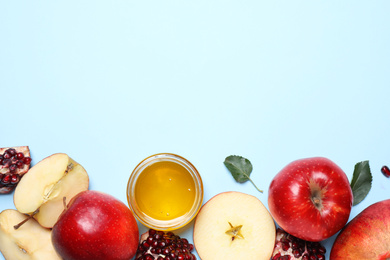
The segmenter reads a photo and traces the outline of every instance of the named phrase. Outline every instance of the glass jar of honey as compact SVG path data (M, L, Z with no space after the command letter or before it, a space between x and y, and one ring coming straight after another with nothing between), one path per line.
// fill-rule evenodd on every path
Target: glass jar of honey
M201 177L196 169L189 161L182 157L175 154L167 153L151 155L139 163L133 171L129 179L127 187L127 197L130 208L138 220L147 227L159 230L174 230L184 226L192 220L198 212L203 202L203 185Z

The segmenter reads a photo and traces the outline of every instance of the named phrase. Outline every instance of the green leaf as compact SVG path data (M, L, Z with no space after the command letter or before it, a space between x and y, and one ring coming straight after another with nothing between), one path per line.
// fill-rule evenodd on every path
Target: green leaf
M356 164L354 169L353 176L352 180L350 185L352 190L354 199L353 202L353 206L357 205L358 204L366 197L370 190L372 185L372 176L369 164L369 161L363 161Z
M250 174L251 174L253 168L251 162L247 159L241 156L232 155L225 158L224 164L230 172L235 180L240 183L243 183L249 180L255 187L258 191L262 193L263 191L257 188L257 187L250 178Z

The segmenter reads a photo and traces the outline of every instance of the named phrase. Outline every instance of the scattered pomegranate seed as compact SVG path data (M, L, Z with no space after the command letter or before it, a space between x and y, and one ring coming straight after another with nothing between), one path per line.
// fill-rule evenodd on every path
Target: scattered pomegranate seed
M381 171L385 177L390 177L390 171L389 167L385 165L385 167L384 165L381 169Z

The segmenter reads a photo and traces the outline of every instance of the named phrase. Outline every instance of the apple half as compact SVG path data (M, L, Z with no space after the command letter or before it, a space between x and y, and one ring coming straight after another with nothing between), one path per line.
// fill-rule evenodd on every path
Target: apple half
M221 193L216 195L203 205L195 220L193 239L196 250L202 260L229 259L264 260L270 259L274 248L276 233L275 223L269 212L259 199L251 195L239 192L230 191Z
M44 228L34 220L29 221L19 228L15 230L14 225L24 220L27 216L13 209L6 209L0 213L0 251L6 260L26 259L35 260L40 260L44 259L57 260L61 259L56 252L51 241L51 230Z
M14 202L16 209L20 212L34 217L43 227L52 228L56 222L59 216L64 211L64 198L68 202L77 194L82 191L87 190L89 186L89 178L85 169L78 163L64 153L56 153L42 160L32 167L23 177L15 190L14 197Z

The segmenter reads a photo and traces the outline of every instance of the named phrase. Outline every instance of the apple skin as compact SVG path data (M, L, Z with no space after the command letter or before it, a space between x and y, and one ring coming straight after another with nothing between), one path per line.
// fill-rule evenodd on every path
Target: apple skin
M52 242L55 249L62 258L68 260L97 260L101 259L108 260L129 260L135 255L138 244L139 232L137 223L129 208L122 202L110 195L97 191L88 190L79 193L71 200L64 211L58 219L52 230Z
M314 157L297 160L292 162L283 168L274 178L271 182L269 189L268 204L270 211L276 222L282 229L294 236L309 241L321 241L330 237L338 232L348 221L352 206L353 198L353 194L347 177L341 168L329 159L322 157Z
M332 247L330 255L330 260L348 260L357 259L361 260L370 259L390 259L390 198L373 204L369 206L361 212L346 225L338 235Z

